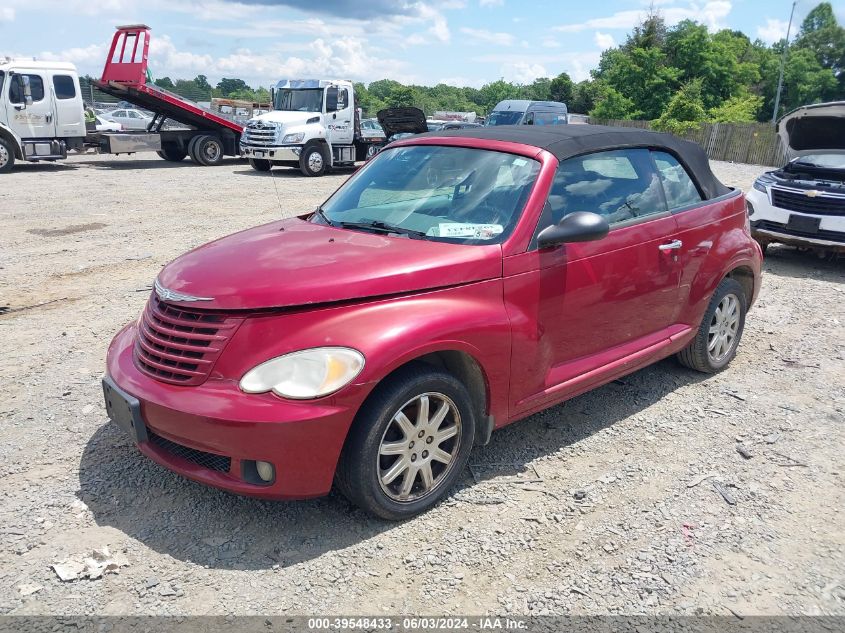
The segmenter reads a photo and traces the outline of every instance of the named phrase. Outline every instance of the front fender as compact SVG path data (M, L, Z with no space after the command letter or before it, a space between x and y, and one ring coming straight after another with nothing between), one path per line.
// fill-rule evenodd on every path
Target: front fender
M219 377L238 381L248 371L262 362L294 351L323 346L346 346L362 351L366 360L364 369L355 382L356 402L346 401L346 388L325 398L344 405L358 407L375 386L397 368L421 356L440 351L457 351L470 355L480 367L488 386L489 413L498 419L506 419L511 345L510 325L502 299L502 279L481 282L399 297L339 306L298 310L286 313L249 318L241 326L219 359L214 372Z
M23 159L21 138L10 128L5 123L0 123L0 137L3 137L12 142L16 160L17 159Z

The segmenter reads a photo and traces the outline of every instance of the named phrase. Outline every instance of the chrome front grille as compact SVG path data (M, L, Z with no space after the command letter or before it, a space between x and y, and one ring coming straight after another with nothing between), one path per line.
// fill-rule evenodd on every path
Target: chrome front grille
M273 124L260 121L250 121L244 129L241 139L241 144L252 146L273 146L278 144L277 139L277 127Z

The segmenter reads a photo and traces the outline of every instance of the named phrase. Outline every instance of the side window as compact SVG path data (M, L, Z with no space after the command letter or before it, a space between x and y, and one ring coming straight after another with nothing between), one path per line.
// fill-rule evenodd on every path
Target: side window
M537 112L535 119L535 125L551 125L566 124L566 115L561 113L549 112Z
M611 226L634 219L660 214L668 211L661 189L660 179L654 169L647 149L629 149L593 153L565 160L559 166L552 185L548 201L549 212L545 216L538 231L549 225L557 223L568 214L578 211L590 211L605 216Z
M76 91L74 81L72 77L67 75L54 75L53 81L56 98L60 100L68 99L72 99L76 97Z
M533 112L528 112L525 116L523 123L525 125L534 125L535 121L535 113Z
M338 91L338 102L337 109L341 110L346 108L348 104L348 89L342 89Z
M692 179L682 165L669 153L653 151L652 155L660 175L669 208L671 210L698 203L702 200L701 195Z
M5 73L4 71L0 71L0 97L2 97L5 77Z
M125 111L121 110L117 110L112 113L112 116L118 118L125 118L126 115Z
M37 102L44 99L44 87L42 78L39 75L20 75L20 76L29 78L30 86L30 91L33 102ZM25 102L24 96L21 85L18 81L10 81L9 98L10 103L21 104Z

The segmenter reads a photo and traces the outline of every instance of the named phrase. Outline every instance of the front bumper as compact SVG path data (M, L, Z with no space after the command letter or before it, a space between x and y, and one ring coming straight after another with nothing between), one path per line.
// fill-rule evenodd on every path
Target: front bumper
M240 153L242 157L247 158L277 161L299 161L300 155L302 150L302 146L256 146L240 144Z
M818 215L776 207L771 202L768 194L752 189L746 196L754 211L750 218L752 237L763 243L774 242L798 246L806 246L841 252L845 252L845 216L837 215ZM811 224L817 221L817 226L807 227L795 222L795 217L806 218L805 223Z
M254 395L241 392L236 381L212 377L201 385L190 387L165 384L142 373L135 365L132 355L135 338L135 325L129 325L119 332L108 349L106 380L139 404L138 418L144 429L123 426L144 455L163 466L189 479L238 494L270 499L290 499L320 496L328 493L331 487L338 458L358 406L338 403L330 398L317 402L283 400L271 394ZM275 478L271 484L254 483L249 466L255 460L268 461L275 466ZM350 399L357 402L356 394L352 393ZM358 390L358 386L352 385L346 389Z

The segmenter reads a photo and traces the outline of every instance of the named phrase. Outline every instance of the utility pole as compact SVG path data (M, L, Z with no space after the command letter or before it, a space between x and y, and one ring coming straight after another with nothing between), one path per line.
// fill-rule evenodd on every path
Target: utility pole
M772 123L776 123L778 117L785 65L789 46L789 39L794 12L797 2L797 0L792 3L792 7L786 36L784 48L781 59L778 83L775 100L772 121Z

